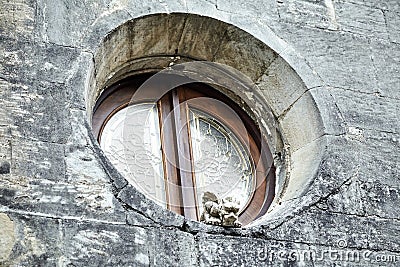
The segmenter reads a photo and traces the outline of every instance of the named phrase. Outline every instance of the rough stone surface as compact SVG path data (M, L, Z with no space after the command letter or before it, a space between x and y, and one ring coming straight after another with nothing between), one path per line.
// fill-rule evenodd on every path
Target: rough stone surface
M400 113L400 101L380 96L377 94L368 94L334 88L329 90L335 99L338 107L348 126L351 126L364 129L377 130L399 134L400 128L400 122L397 117Z
M89 0L83 1L51 0L0 0L0 266L400 266L400 177L399 173L400 129L399 75L400 57L400 5L398 0L302 0L262 1L182 0L164 1ZM257 84L265 99L274 99L269 104L274 112L288 152L288 175L298 179L279 183L281 193L267 214L246 228L230 229L193 222L159 207L128 184L102 153L90 129L87 88L94 64L114 62L93 71L106 81L112 71L118 70L122 58L136 59L144 55L156 58L175 54L183 57L222 62L241 70ZM116 46L109 33L128 21L148 15L141 23L129 22L123 32L130 41ZM112 52L107 58L99 57L100 44L105 37ZM257 104L262 100L247 92L242 92ZM177 15L171 13L193 13L201 16ZM303 130L293 134L291 126ZM260 120L267 116L257 112ZM236 31L236 26L245 32Z
M278 228L274 230L266 230L264 234L269 238L309 244L322 244L327 246L338 247L339 240L345 240L347 248L389 251L398 252L400 245L398 235L395 234L399 226L398 220L384 219L373 217L354 216L346 214L326 212L323 208L312 208L293 219L284 223ZM314 234L304 235L304 232L311 232Z
M399 48L400 44L392 43L385 41L381 41L375 40L371 42L373 63L378 79L377 86L378 84L378 91L381 96L387 96L392 98L399 99L398 91L394 90L394 88L397 88L400 82L400 71L399 67L400 61L400 52Z
M341 30L346 31L352 32L364 35L368 35L384 39L388 39L386 23L384 13L381 9L362 5L360 5L345 1L338 1L335 6L336 6L336 12L337 22L340 26Z
M322 136L324 132L320 125L321 118L318 112L314 112L313 108L314 104L314 101L309 92L308 92L292 105L288 111L279 117L280 123L284 129L284 135L287 140L291 145L292 152L301 148L307 144L317 139ZM301 128L304 130L299 134L294 134L290 129L292 128Z
M0 164L0 174L6 174L10 173L10 163L5 161L2 161Z
M60 221L55 219L47 218L39 216L33 216L10 213L9 214L15 225L15 242L10 257L2 262L6 266L13 266L17 265L24 266L54 266L58 264L62 254L61 251L63 244L60 233Z
M307 89L305 86L298 86L303 84L299 77L295 75L291 71L290 65L285 62L282 58L278 58L273 61L267 70L260 79L257 84L266 96L266 99L272 99L275 101L268 103L271 108L274 112L276 116L280 116L285 111L289 109L289 107L303 95ZM287 73L287 75L280 75L280 73Z
M299 27L294 27L286 23L280 23L277 27L279 36L291 43L300 54L307 55L306 59L310 64L311 68L317 72L327 85L367 92L378 92L376 73L371 55L370 40L366 37L340 31L338 32L321 30L313 28ZM309 41L304 42L305 35Z
M84 223L78 223L68 220L63 222L64 254L61 259L65 265L71 264L73 265L100 266L104 265L123 266L195 266L197 259L195 247L194 237L189 234L181 233L177 230L160 229L158 228L128 227L125 225L115 225Z
M400 20L400 13L398 10L397 12L393 11L389 11L385 12L385 17L389 34L389 40L398 44L400 43L400 31L398 27L397 26Z
M14 245L15 239L14 223L12 222L8 216L4 213L0 213L0 225L2 230L0 232L0 263L8 258L11 252Z
M34 39L38 35L37 28L37 18L35 13L37 5L36 1L30 0L18 0L14 1L2 0L0 3L1 7L0 16L0 37L8 37L19 40L21 39L30 40Z
M325 1L315 1L311 0L301 1L289 0L291 1L278 1L278 9L280 18L284 21L296 24L312 26L313 27L335 30L339 29L338 28L338 24L336 20L335 12L333 4L331 0Z
M278 241L271 239L237 237L229 237L222 235L216 235L202 234L198 235L200 256L199 259L199 266L333 266L342 264L345 266L364 266L384 263L384 266L396 266L392 259L398 259L400 254L386 251L384 252L377 252L373 250L346 248L347 244L345 240L339 239L337 243L331 245L327 245L316 243L313 244L289 242L281 240ZM244 254L238 252L244 250L248 252ZM391 261L388 260L390 256Z

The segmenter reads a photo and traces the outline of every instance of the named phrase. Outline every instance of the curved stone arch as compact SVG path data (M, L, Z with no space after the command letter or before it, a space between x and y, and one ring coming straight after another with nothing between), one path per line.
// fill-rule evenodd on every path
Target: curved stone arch
M93 106L104 88L125 77L133 74L164 69L173 64L199 60L221 63L237 69L259 86L250 88L258 94L250 94L232 90L232 97L239 96L250 108L249 112L262 117L262 110L258 109L254 103L265 101L277 119L277 130L282 138L273 146L278 159L277 165L282 167L277 186L277 197L269 212L254 224L280 221L293 214L299 209L312 203L319 195L312 187L315 177L317 177L326 146L324 136L342 131L332 126L336 110L328 94L322 91L324 83L303 58L297 55L292 47L276 35L272 30L262 31L261 25L252 25L251 29L241 28L213 18L183 13L173 13L171 14L153 14L126 21L108 33L97 48L92 72L86 94L86 101L90 119ZM125 187L126 182L103 155L99 147L95 145L105 164L117 188L123 188L118 197L138 209L146 201L131 186ZM169 213L155 205L151 205L153 212ZM90 39L97 39L100 31L93 30ZM135 199L134 195L138 196L141 200Z

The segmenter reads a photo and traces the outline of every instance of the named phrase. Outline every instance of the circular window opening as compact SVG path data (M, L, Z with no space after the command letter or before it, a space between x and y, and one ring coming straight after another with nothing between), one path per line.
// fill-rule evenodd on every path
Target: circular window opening
M92 122L93 130L104 152L114 166L126 179L131 185L158 204L187 218L203 221L207 223L229 226L245 225L265 214L275 195L275 169L272 155L256 124L242 108L229 97L207 84L194 81L185 82L178 86L173 86L181 77L174 74L158 74L158 79L151 79L152 74L141 74L122 79L104 90L95 105Z

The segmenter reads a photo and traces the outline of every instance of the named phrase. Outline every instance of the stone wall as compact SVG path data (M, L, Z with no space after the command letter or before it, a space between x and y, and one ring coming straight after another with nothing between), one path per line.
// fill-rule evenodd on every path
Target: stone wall
M400 261L400 196L399 157L400 105L399 97L400 75L400 5L398 0L377 1L369 0L336 0L314 1L310 0L246 1L198 0L156 1L94 0L78 1L56 0L0 0L0 266L273 266L398 266ZM150 14L175 12L197 14L223 21L247 32L274 50L295 70L306 86L308 94L302 93L293 103L307 102L311 94L324 121L324 134L313 140L324 148L318 167L306 194L284 200L262 221L253 226L241 229L227 229L199 224L158 208L128 185L115 185L117 174L107 167L90 131L86 107L88 81L93 61L102 40L113 30L127 21ZM297 160L292 164L302 164Z

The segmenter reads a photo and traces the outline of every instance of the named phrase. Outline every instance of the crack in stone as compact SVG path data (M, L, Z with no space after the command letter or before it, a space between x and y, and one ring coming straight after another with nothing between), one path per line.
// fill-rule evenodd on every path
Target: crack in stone
M119 196L120 192L128 186L130 184L127 184L119 190L116 194L114 194L115 197L120 203L124 208L126 210L133 211L146 218L153 222L153 223L158 224L160 224L157 222L152 218L143 212L139 210L134 208L130 205L126 204Z
M276 8L277 13L278 17L278 21L282 22L280 21L282 21L281 15L279 9L278 5L279 7L279 5L284 3L283 2L282 0L277 0L276 3L277 3Z
M184 33L187 25L188 16L186 14L183 21L183 23L182 30L179 37L179 41L177 42L177 46L179 46L175 49L177 50L175 54L179 55L180 52L179 49L181 47L183 36Z
M389 12L382 9L380 9L383 14L384 21L385 23L385 27L390 41L389 27L388 25L387 14L385 13Z
M14 139L18 139L23 141L36 142L47 144L50 144L63 146L67 144L68 143L67 141L63 142L58 142L54 141L44 140L32 138L22 136L12 135L11 138Z
M200 261L200 247L199 240L197 235L195 235L194 238L195 243L196 255L196 260L197 266L201 266Z
M337 244L333 243L334 244L326 244L315 242L310 242L295 240L283 239L272 237L266 237L262 232L261 235L257 236L242 236L242 238L249 238L264 241L270 241L283 242L293 244L297 244L311 246L319 246L329 248L338 248L343 249L343 247L341 247ZM394 253L400 253L400 250L380 249L365 247L347 246L346 249L351 250L349 249L362 250L367 250L375 252L381 252L386 251ZM224 237L228 236L229 238L229 235L221 234L215 234L212 236L217 236ZM197 238L201 236L197 235L196 235Z
M323 209L317 206L315 207L322 211L327 211L330 213L343 215L356 217L361 218L368 218L376 220L387 220L389 221L394 220L400 222L400 217L386 217L375 214L365 215L353 213L348 213L339 211L335 211L328 208L329 209Z
M280 121L283 119L292 108L305 94L311 90L312 89L317 88L319 87L315 87L313 88L307 88L299 97L295 99L295 101L290 104L289 107L287 107L284 111L283 110L281 114L277 116L277 120Z
M357 166L357 168L353 174L347 179L343 182L341 183L339 187L335 188L329 193L326 196L322 197L316 202L309 207L310 208L315 207L322 202L324 202L330 198L332 196L338 194L343 186L349 185L353 182L350 182L357 177L360 169L360 166Z
M104 220L91 218L87 218L75 216L67 216L69 215L63 216L59 216L52 214L45 213L39 212L35 212L20 210L11 209L7 207L3 206L0 206L0 212L8 213L7 212L28 216L34 216L52 219L73 220L73 221L86 222L102 223L114 225L126 225L123 222L111 221Z
M280 56L279 54L274 51L274 54L273 59L268 65L264 65L262 66L263 70L258 77L257 77L253 80L256 81L255 84L259 83L261 78L267 73L270 67Z
M327 32L330 32L338 34L339 33L345 34L349 34L355 37L368 39L368 41L375 40L383 41L388 42L388 39L382 38L378 36L374 35L370 35L357 32L354 32L350 30L342 29L338 30L334 30L316 25L315 26L302 23L298 22L291 22L283 21L282 19L281 24L287 24L291 26L291 27L296 26L306 29L315 30L315 29L320 30ZM395 42L391 42L396 44L398 44Z
M322 85L317 85L319 86L313 86L315 87L308 88L291 104L278 116L277 115L277 120L282 120L294 105L308 92L312 90L320 88L324 88L326 86Z
M346 0L350 3L355 5L359 5L361 6L373 8L377 9L381 9L385 10L384 9L383 7L380 7L368 4L366 1L362 1L362 2L351 0ZM378 0L377 2L379 2Z
M400 100L400 96L399 98L391 96L383 95L379 92L372 92L360 91L356 89L353 89L349 87L340 87L336 86L328 85L329 88L336 89L353 92L363 94L374 96L381 98L384 98L396 100ZM372 62L374 67L375 68L374 62Z
M338 187L334 188L325 196L320 197L318 200L305 206L304 206L293 214L285 218L285 220L274 226L269 229L274 230L275 230L280 227L284 224L294 219L298 216L305 212L307 212L310 208L314 207L320 203L327 200L331 195L337 194L340 190L340 188L347 184L347 183L353 179L355 174L358 174L359 168L358 166L358 168L354 174L339 185Z

